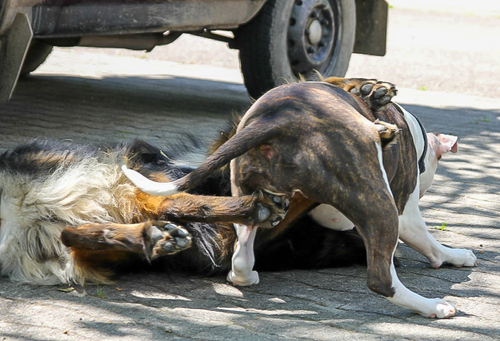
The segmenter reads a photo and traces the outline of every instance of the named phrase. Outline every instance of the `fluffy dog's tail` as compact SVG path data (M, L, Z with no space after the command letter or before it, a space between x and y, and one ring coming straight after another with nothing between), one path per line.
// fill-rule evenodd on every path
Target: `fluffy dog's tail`
M251 123L233 136L210 156L196 169L187 175L175 181L171 182L161 183L150 180L141 174L122 165L122 170L132 183L144 192L152 195L167 196L188 190L199 184L209 176L214 171L228 164L231 160L264 143L275 134L278 125L270 122L272 120L258 120Z

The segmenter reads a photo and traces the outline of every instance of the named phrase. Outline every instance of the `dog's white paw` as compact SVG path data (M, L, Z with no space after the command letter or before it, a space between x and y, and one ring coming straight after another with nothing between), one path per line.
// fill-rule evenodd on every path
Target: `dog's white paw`
M239 275L234 272L235 271L230 271L228 274L227 279L230 283L231 281L233 285L238 286L248 286L258 284L260 280L259 276L257 271L251 271L249 275L245 276L240 274Z
M449 318L455 315L456 311L455 307L446 301L441 299L430 299L430 300L434 305L434 307L428 311L424 312L420 312L420 314L427 317L436 318Z
M477 258L471 250L463 249L452 249L451 253L445 261L445 263L446 263L450 264L456 267L464 267L462 266L470 267L477 266L478 263Z
M470 267L477 266L478 264L477 258L471 250L461 249L460 250L456 250L458 251L462 254L458 262L453 263L454 266L463 266Z

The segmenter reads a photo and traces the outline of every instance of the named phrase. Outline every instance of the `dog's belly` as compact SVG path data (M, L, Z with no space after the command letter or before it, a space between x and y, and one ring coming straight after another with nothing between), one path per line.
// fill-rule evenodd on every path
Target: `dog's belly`
M321 204L309 212L308 215L316 222L322 226L331 229L335 230L340 231L350 230L354 228L354 224L335 208L333 206L326 204Z

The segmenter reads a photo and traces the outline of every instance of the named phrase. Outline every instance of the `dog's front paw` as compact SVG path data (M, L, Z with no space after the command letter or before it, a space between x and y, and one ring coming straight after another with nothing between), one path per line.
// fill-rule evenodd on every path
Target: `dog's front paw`
M465 250L464 248L463 257L463 261L462 265L456 265L455 263L455 266L460 266L473 267L478 265L478 261L477 258L471 250Z
M190 247L192 242L192 237L188 231L182 227L166 221L155 221L150 229L151 249L151 259L154 259L160 256L167 255L171 255Z
M450 264L456 267L470 267L477 266L478 263L477 258L471 250L463 249L447 249L447 253L443 255L441 260L439 264L431 264L434 268L438 268L443 264Z
M252 219L255 226L269 228L277 226L284 218L289 208L290 202L287 196L259 190L253 194L257 197L254 212L252 215Z

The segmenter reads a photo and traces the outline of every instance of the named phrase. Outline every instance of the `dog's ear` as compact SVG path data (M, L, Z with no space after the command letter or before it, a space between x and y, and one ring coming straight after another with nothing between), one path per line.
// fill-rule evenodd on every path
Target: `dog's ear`
M444 134L434 133L430 133L429 139L429 143L431 147L435 150L439 160L442 155L448 152L457 153L458 151L458 137L456 136Z

